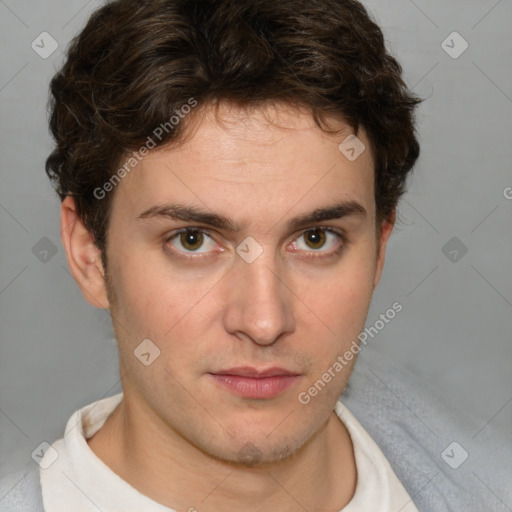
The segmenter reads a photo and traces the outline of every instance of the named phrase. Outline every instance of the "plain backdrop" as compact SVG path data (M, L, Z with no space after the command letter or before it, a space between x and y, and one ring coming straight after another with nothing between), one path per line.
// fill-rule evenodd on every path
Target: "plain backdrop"
M372 324L397 300L404 308L362 351L387 355L409 370L450 403L476 416L483 428L491 424L512 442L512 199L512 141L512 2L508 0L369 0L365 2L384 31L389 49L400 59L408 86L425 99L417 116L422 153L399 209L399 222L390 240L383 278L374 297L367 324ZM88 306L68 270L59 234L59 201L44 172L44 162L53 144L48 133L46 108L49 81L63 60L65 48L100 2L80 0L0 1L0 45L2 53L0 83L1 134L0 243L0 475L30 461L30 453L42 442L61 438L66 421L75 410L95 400L120 391L116 347L108 313ZM53 43L59 47L47 57Z

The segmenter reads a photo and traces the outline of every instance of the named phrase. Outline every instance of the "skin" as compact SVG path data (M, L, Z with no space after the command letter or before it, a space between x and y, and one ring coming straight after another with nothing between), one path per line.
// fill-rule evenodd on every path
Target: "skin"
M349 378L355 358L307 405L299 403L298 394L308 389L350 346L364 327L373 292L381 277L387 240L393 228L394 216L377 227L374 194L374 165L369 142L363 130L358 135L368 149L352 163L337 148L352 131L348 125L337 119L338 134L328 134L317 127L309 113L284 104L248 110L222 103L217 114L209 107L196 114L183 144L154 150L115 188L108 234L106 274L92 237L78 217L71 197L62 203L62 236L71 270L86 299L95 306L110 309L118 342L124 398L120 405L88 443L95 454L128 483L152 499L179 511L256 510L340 510L354 495L357 477L352 443L346 429L332 410ZM294 384L275 398L245 399L220 386L209 373L236 366L281 367L301 374ZM233 231L163 216L138 218L153 206L176 202L227 217L241 229ZM288 220L337 203L355 201L367 212L290 228ZM264 251L253 263L246 263L235 250L250 235ZM143 339L151 339L161 354L147 367L133 353ZM179 236L168 239L182 228L203 229L203 245L194 251ZM311 235L314 228L330 228L344 234L345 240L321 230Z

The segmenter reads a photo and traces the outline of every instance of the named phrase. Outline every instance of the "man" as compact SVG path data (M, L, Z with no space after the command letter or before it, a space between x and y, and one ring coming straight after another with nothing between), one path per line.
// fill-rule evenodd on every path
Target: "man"
M46 165L62 200L62 238L71 271L88 302L110 311L118 344L123 393L91 404L72 414L63 437L46 452L39 477L44 511L209 511L232 510L416 512L414 499L377 444L339 399L354 366L372 295L383 270L386 245L393 228L397 203L420 150L414 132L414 108L420 102L407 91L397 61L385 51L382 34L360 3L353 0L214 0L117 0L98 10L72 45L65 64L52 81L51 129L57 144Z

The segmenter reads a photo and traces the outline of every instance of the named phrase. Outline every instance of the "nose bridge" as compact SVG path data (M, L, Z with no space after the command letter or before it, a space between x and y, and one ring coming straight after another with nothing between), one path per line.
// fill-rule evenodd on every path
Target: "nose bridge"
M282 333L292 331L294 327L294 318L292 308L292 298L290 292L283 282L275 256L265 252L250 263L241 257L237 258L231 277L230 289L234 292L229 294L225 318L226 328L231 333L244 334L257 344L264 345L269 345L275 342Z

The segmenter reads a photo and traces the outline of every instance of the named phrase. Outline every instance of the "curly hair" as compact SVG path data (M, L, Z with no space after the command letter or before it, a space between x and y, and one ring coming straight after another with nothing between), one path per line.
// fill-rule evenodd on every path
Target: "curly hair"
M98 201L95 190L109 180L130 151L141 147L156 127L169 122L169 116L193 98L199 105L227 101L243 106L257 107L270 102L284 102L309 109L318 127L327 130L327 116L343 119L357 134L360 126L364 127L371 144L375 167L375 200L378 221L390 217L405 189L406 178L419 155L419 145L415 135L414 118L415 108L421 101L406 88L400 64L387 52L381 30L357 0L118 0L106 4L93 14L83 30L70 44L65 63L50 83L50 128L56 144L46 163L46 170L62 201L67 195L74 198L79 216L94 238L96 246L104 253L113 193ZM158 146L184 139L184 123L178 123L174 129L163 132Z

